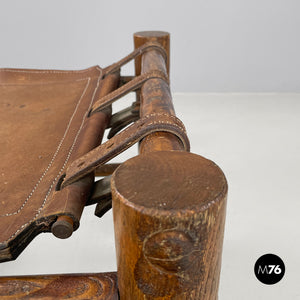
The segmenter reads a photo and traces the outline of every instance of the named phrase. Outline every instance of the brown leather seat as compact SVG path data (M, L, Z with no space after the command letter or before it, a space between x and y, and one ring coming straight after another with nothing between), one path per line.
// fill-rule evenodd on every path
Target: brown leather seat
M100 67L96 66L85 70L75 71L3 69L0 71L0 95L1 103L0 118L1 122L0 133L2 144L0 149L1 167L0 238L0 261L14 259L37 233L50 230L52 222L61 214L69 216L74 220L74 230L78 227L80 216L88 195L91 183L87 180L79 184L70 186L59 192L58 185L68 165L75 159L89 151L100 143L105 125L106 115L102 113L93 115L90 119L86 117L88 113L103 86L102 71Z

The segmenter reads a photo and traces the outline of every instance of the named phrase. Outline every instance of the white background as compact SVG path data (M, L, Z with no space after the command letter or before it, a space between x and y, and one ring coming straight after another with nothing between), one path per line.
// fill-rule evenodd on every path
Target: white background
M132 48L132 34L137 31L146 30L163 30L171 33L171 69L172 87L174 92L300 92L299 80L300 76L300 44L299 39L300 17L300 1L296 0L176 0L162 0L140 1L136 0L116 1L90 0L85 1L67 0L57 0L45 1L35 0L17 1L0 1L0 30L1 34L0 67L54 68L79 69L98 64L105 66L126 55Z
M300 2L291 0L213 1L55 1L28 1L1 1L0 16L1 40L0 67L79 69L98 64L105 66L125 55L133 49L132 33L141 30L165 30L171 32L171 76L176 112L186 125L192 145L192 151L213 160L225 171L229 185L229 193L219 300L286 299L300 299L299 278L299 268L300 228L299 224L300 198L299 186L300 148L299 130L300 126L300 93L299 77L300 73L299 12ZM39 235L25 250L15 262L0 264L0 275L9 275L116 271L112 217L110 212L101 219L92 215L94 207L89 207L84 213L80 229L68 240L59 240L48 234ZM257 281L253 272L254 264L258 257L269 252L279 255L286 264L286 276L275 286L266 286ZM130 149L117 160L122 161L136 154L136 149ZM126 102L122 100L115 108L120 108Z

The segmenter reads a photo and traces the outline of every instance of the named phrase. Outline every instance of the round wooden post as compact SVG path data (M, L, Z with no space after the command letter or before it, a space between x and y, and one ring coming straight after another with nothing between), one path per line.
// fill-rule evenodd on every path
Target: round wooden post
M157 151L137 156L127 161L117 169L112 178L113 212L114 218L120 299L194 299L213 300L217 299L221 261L221 257L226 205L227 185L223 172L213 162L198 155L180 151Z
M125 162L114 173L111 181L118 273L118 283L120 299L194 299L217 300L225 217L227 188L225 176L219 167L211 161L198 155L183 151L180 141L172 133L156 132L143 139L140 144L140 155ZM140 116L154 113L175 114L169 85L161 79L150 79L143 86L139 95L141 103L140 108ZM136 63L136 75L143 74L155 69L167 73L168 67L161 54L157 50L146 51ZM169 54L169 34L162 32L141 32L134 35L136 48L149 41L161 42Z
M148 42L156 42L162 45L166 51L168 59L167 60L166 69L168 74L169 74L170 64L170 35L168 32L160 31L142 31L140 32L136 32L134 35L134 44L135 48L137 48ZM135 61L135 69L136 75L140 75L141 73L141 57L138 57Z

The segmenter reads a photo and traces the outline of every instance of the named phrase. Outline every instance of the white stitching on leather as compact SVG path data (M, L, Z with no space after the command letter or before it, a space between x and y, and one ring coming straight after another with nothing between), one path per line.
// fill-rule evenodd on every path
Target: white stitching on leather
M32 196L35 191L38 187L49 170L55 160L62 145L69 129L72 121L78 108L81 101L88 87L90 82L90 78L81 79L86 80L87 79L87 83L77 103L73 113L69 121L63 136L59 143L55 152L50 162L44 172L35 185L24 202L20 207L19 209L14 212L1 215L0 216L1 217L6 217L10 216L15 215L21 212L21 211L25 206L28 201Z
M7 83L0 83L0 86L32 86L36 86L49 84L62 85L68 83L73 82L75 81L71 79L69 80L59 82L55 81L50 81L46 83L42 82L26 83L22 83L20 82L15 84ZM86 78L76 79L75 82L80 81L82 81L88 79L87 76Z
M40 73L44 74L48 73L49 74L58 74L79 73L83 73L95 68L99 70L100 69L97 65L96 67L92 67L87 69L81 70L68 70L64 71L56 70L35 70L17 69L12 69L4 68L0 69L0 72L4 72L21 73L33 73L40 74Z
M99 72L99 74L96 87L95 88L87 111L83 116L81 125L74 139L73 143L71 147L64 163L58 174L54 179L51 185L50 186L48 191L45 197L43 202L40 207L37 211L36 215L30 220L26 223L24 224L13 234L5 241L1 243L6 243L19 233L19 232L34 220L36 219L41 212L44 207L51 192L53 187L60 176L60 175L68 162L69 159L76 143L84 124L84 121L93 103L96 92L99 86L100 81L102 74L102 69L101 69L97 67L97 69ZM90 81L90 77L88 78L88 82Z
M172 123L168 121L163 121L163 123L171 124L172 125L179 128L181 130L186 134L186 130L184 125L182 121L175 116L165 113L152 113L144 116L135 123L137 123L142 121L142 119L148 119L152 117L158 116L162 116L169 117L180 124L180 126L174 123ZM99 151L98 148L94 148L96 149L92 149L91 151L80 157L80 160L84 160L88 157L89 157L92 152L96 152ZM123 134L124 134L132 129L131 128L130 126L119 132ZM162 123L161 121L155 121L148 124L147 125ZM101 146L104 145L103 143Z

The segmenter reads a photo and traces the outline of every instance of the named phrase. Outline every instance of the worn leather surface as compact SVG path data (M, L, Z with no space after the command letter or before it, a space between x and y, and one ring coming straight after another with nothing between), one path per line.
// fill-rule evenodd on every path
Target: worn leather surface
M167 114L160 114L150 114L143 117L119 133L103 144L100 145L86 154L72 162L66 171L66 175L61 187L65 187L83 177L91 172L101 165L107 162L139 141L146 136L154 132L169 132L175 135L181 141L183 150L190 151L190 144L183 124L177 117Z
M98 97L105 80L102 80L102 69L97 66L85 70L73 71L0 69L0 136L1 142L0 157L0 262L14 259L39 232L49 231L57 215L62 214L72 216L75 229L77 229L84 204L90 192L93 176L88 176L62 190L56 190L61 177L71 162L95 147L101 142L104 122L107 115L100 111L87 119L87 114Z
M71 163L82 157L101 143L104 130L108 124L111 112L109 105L125 93L140 86L147 80L151 78L162 78L167 81L159 71L153 71L133 79L128 83L107 97L104 96L117 88L119 81L118 71L120 67L148 50L155 49L160 51L165 56L165 51L159 44L151 43L142 46L118 62L104 69L97 66L85 70L75 71L8 69L0 69L0 136L1 140L0 159L0 262L15 259L33 238L41 232L50 231L52 225L60 214L73 218L74 229L78 228L81 214L93 186L94 176L91 168L73 180L66 185L60 185L67 182L68 174L72 175L73 171L65 174ZM186 141L185 134L180 135L185 129L172 121L179 129L179 137L183 137L182 142ZM142 135L138 134L134 141L121 143L128 147ZM160 129L159 120L151 125L155 130ZM170 130L176 134L176 127ZM115 154L119 153L118 149L114 149ZM113 139L122 139L122 135ZM108 151L107 156L114 156Z

